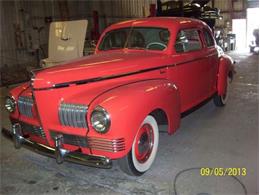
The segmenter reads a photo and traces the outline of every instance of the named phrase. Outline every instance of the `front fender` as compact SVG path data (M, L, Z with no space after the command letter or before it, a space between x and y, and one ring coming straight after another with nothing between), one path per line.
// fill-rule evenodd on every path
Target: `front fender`
M225 55L224 55L220 57L219 64L218 76L217 83L217 91L218 95L224 95L225 91L226 91L227 81L227 77L233 75L234 69L233 65L233 61L229 56ZM232 75L229 75L230 74Z
M168 121L168 131L171 135L179 126L180 120L180 102L178 90L174 84L167 80L163 79L156 79L152 80L148 80L136 82L117 87L106 92L97 97L89 106L88 121L90 125L90 129L88 136L100 137L110 139L124 138L126 147L125 151L118 154L116 157L122 157L130 151L134 138L142 122L148 114L157 109L161 109L166 113ZM111 121L110 130L104 134L98 134L91 126L90 119L91 113L97 105L99 105L106 109L110 115Z
M24 83L10 90L9 95L10 96L12 96L16 101L17 102L19 97L23 92L29 88L30 84L31 83L27 82L25 83ZM14 112L12 113L10 113L10 117L16 119L18 119L19 115L17 104L16 103L16 108Z

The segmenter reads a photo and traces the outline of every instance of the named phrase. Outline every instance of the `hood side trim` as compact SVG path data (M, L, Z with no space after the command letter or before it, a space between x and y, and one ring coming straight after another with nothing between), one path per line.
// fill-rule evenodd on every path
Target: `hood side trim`
M171 64L173 65L165 65L157 67L140 70L126 73L119 74L107 76L102 77L98 77L89 79L85 79L81 80L67 82L55 84L51 87L41 88L33 88L33 90L38 91L43 90L56 89L61 88L68 87L71 85L75 84L76 85L80 85L95 82L106 80L108 80L122 77L129 76L136 74L138 74L152 71L157 70L164 68L175 66L177 65L175 64Z

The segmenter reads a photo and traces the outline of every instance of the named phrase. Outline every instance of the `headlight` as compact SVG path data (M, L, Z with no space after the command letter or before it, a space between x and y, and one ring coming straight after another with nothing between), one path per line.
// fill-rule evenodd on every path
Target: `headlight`
M99 133L105 133L109 130L110 126L111 123L109 114L108 113L103 107L99 106L97 106L91 114L91 123L93 128Z
M12 97L7 97L5 103L5 108L11 113L15 111L16 103L15 99Z

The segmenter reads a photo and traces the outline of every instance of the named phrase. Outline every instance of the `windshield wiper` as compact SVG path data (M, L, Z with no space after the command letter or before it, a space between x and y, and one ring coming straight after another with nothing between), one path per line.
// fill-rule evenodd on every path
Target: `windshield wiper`
M142 47L125 47L128 49L133 49L142 50L146 50L146 48Z
M112 47L107 50L109 50L122 49L124 48L122 47Z
M109 48L103 49L103 51L114 50L119 49L123 49L123 47L111 47Z

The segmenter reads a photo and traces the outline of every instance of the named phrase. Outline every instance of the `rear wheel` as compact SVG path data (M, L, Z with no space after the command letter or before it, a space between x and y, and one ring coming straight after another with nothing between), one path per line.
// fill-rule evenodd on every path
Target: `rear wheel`
M158 147L159 139L159 134L158 125L154 117L150 115L148 115L144 120L141 125L135 137L132 147L130 151L124 158L120 159L119 160L119 165L121 169L121 170L130 175L137 175L135 176L141 175L147 171L151 166L156 156Z
M214 100L215 105L219 107L222 107L226 105L224 104L226 104L229 97L229 95L230 85L232 80L228 75L227 80L227 84L225 93L222 95L215 95L213 100Z

